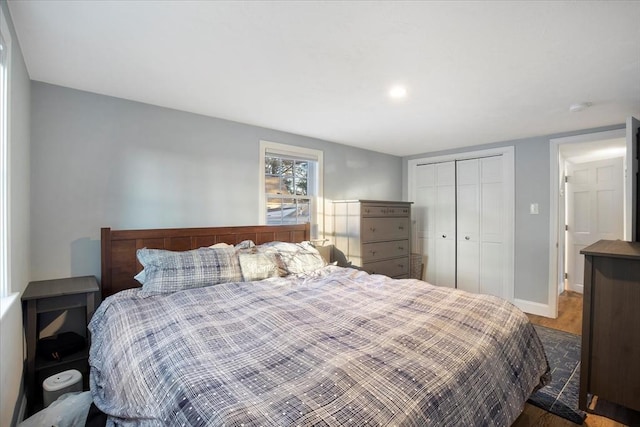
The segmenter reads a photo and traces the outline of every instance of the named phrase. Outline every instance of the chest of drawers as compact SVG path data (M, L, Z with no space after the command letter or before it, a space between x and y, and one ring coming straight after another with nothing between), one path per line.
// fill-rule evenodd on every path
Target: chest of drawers
M386 275L395 278L409 278L410 262L411 235L410 230L411 206L410 202L400 202L365 200L334 201L334 227L336 248L343 252L349 261L370 273Z
M640 242L601 240L581 250L585 257L584 292L579 400L579 407L584 410L588 410L592 396L640 412L640 297Z

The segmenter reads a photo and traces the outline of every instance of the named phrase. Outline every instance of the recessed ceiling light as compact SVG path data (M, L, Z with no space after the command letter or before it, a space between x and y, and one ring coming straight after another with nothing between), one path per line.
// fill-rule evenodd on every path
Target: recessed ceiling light
M401 85L395 85L390 88L389 92L389 96L393 99L400 99L405 98L407 94L407 88Z
M579 112L584 110L592 106L592 102L582 102L580 103L575 103L570 105L569 110L571 112Z

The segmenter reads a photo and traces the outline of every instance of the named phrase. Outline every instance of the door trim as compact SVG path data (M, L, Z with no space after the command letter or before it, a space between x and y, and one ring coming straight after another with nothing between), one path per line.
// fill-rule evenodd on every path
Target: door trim
M505 228L508 232L508 236L505 239L505 251L506 257L505 270L506 284L505 295L507 300L514 302L515 282L515 275L514 271L515 261L515 169L514 146L506 146L488 149L463 152L445 155L426 157L408 160L407 167L407 182L408 201L415 201L415 177L416 167L421 164L428 164L462 160L466 160L499 155L503 155L503 168L505 191L505 198L504 202L505 210ZM411 219L412 228L415 229L415 218ZM416 243L416 238L411 240Z
M560 254L565 252L565 243L564 238L560 233L564 234L564 217L561 222L559 202L561 187L564 187L563 177L563 165L560 154L560 145L575 143L579 143L618 138L626 138L626 128L615 130L584 134L567 137L550 139L550 212L549 267L548 300L545 317L558 318L558 288L564 279L563 265L560 265L561 259ZM629 232L626 223L624 233L626 239ZM629 177L625 176L625 187L629 184ZM628 204L625 190L624 191L625 208Z

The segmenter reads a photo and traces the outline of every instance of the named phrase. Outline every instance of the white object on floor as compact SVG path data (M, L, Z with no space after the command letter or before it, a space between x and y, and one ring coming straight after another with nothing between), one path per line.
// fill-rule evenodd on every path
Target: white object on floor
M46 378L43 382L43 398L44 406L47 407L65 393L82 391L82 375L78 370L72 369L70 370L64 371Z
M61 396L49 406L20 423L17 427L40 427L44 426L69 427L84 426L92 401L91 391L82 392L66 393Z

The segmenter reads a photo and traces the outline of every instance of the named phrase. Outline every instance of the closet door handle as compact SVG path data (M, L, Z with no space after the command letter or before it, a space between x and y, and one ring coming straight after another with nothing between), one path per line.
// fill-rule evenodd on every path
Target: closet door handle
M468 240L466 241L470 240L470 237L469 236L465 236L465 240Z
M443 233L442 238L446 238L447 236L448 235L444 234Z

